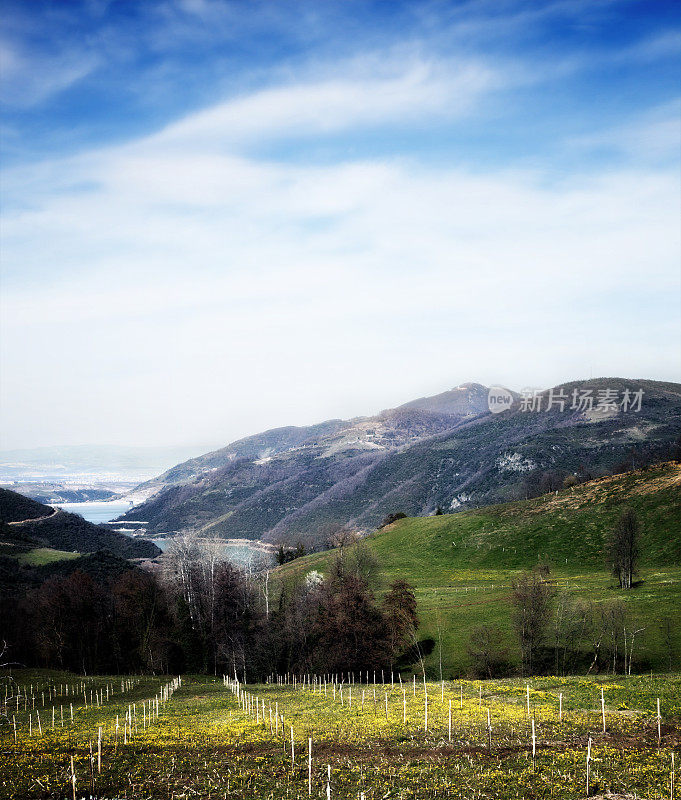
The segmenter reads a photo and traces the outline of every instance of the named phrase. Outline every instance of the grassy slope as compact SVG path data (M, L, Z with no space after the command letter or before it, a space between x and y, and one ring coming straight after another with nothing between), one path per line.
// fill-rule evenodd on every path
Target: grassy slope
M665 617L678 618L681 613L681 465L667 464L653 469L600 479L568 490L527 501L498 505L458 514L402 520L370 536L365 542L380 562L382 584L375 584L378 591L394 578L404 578L415 586L422 620L421 635L438 639L438 626L441 633L443 674L457 674L469 667L466 646L471 628L482 623L494 624L507 632L511 644L511 630L508 599L511 583L521 570L547 559L559 588L596 601L617 598L627 601L634 617L645 626L645 644L659 668L665 655L658 621ZM641 586L630 592L617 591L603 565L602 536L610 530L623 508L635 508L642 528ZM327 551L294 561L276 571L282 580L295 580L314 568L323 572L336 553ZM676 622L674 633L677 664L681 664L681 626ZM428 660L431 670L438 670L438 646Z
M73 560L80 557L79 553L57 550L49 548L35 548L26 552L16 554L17 560L22 564L26 564L30 566L41 566L63 560Z

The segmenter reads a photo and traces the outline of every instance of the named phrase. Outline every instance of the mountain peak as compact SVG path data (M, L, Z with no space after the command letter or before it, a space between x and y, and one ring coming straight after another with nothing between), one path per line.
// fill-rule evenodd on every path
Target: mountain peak
M413 409L442 414L447 414L460 417L472 417L489 412L488 401L488 388L478 383L465 383L437 395L422 397L399 406L398 410Z

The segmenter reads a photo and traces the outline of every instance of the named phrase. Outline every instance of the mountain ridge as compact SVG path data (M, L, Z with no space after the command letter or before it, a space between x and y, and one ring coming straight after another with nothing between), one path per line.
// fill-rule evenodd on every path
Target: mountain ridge
M605 378L569 382L537 394L545 404L561 390L570 399L572 391L611 392L623 396L643 389L645 400L640 410L604 408L522 411L523 398L512 392L512 408L497 415L485 410L488 389L480 384L467 384L429 398L420 398L372 417L330 421L301 429L277 429L244 439L168 471L176 483L163 485L163 475L156 479L156 494L121 518L144 520L153 534L200 529L208 525L212 533L229 538L263 539L270 542L302 542L316 547L340 529L371 531L386 514L399 510L414 516L432 514L439 507L450 511L514 498L529 473L550 470L603 473L613 469L633 448L640 458L662 457L668 452L681 427L681 385L654 381ZM457 409L458 414L443 414L433 408Z

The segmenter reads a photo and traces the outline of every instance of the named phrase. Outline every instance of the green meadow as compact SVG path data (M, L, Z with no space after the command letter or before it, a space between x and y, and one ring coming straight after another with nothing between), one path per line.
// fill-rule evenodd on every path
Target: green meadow
M566 595L599 604L618 599L625 604L633 626L642 630L637 644L641 668L668 669L671 649L673 669L681 665L681 465L669 463L651 469L607 477L537 498L446 515L403 519L371 534L358 545L343 548L342 557L352 559L355 547L367 548L378 564L371 582L379 597L392 580L403 579L414 585L421 621L418 637L434 639L436 646L425 661L430 675L439 675L441 661L443 678L466 674L471 664L466 650L472 628L485 624L496 626L506 637L510 659L517 664L519 657L512 635L510 596L514 582L527 570L545 564L557 596ZM641 556L638 582L632 591L620 591L605 565L604 540L622 512L630 507L636 511L641 529ZM337 549L302 557L275 570L281 586L301 581L310 570L327 571L332 560L341 556Z

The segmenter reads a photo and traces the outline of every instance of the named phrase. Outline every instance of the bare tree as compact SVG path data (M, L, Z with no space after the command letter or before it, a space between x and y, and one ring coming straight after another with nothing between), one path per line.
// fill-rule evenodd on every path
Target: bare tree
M554 653L554 668L556 675L561 671L564 675L568 653L573 646L574 630L574 603L571 597L567 592L563 592L557 598L553 623Z
M417 636L417 631L419 624L416 599L413 587L405 581L397 580L391 583L389 590L383 598L382 609L387 622L391 657L391 667L396 655L407 646L412 646L424 669L423 659Z
M261 581L261 586L265 602L265 612L266 618L269 618L269 609L270 591L269 587L270 575L270 570L269 568L264 571Z
M505 646L503 631L486 624L477 627L472 630L467 649L468 654L471 659L475 672L482 677L491 678L498 676L506 671L508 666L508 650Z
M638 634L645 632L645 628L640 628L628 631L625 626L624 631L624 659L625 673L631 675L635 638ZM628 643L628 654L627 651L627 641Z
M377 558L369 548L364 540L358 539L348 550L346 562L346 570L369 583L377 576L379 569L379 563Z
M522 659L523 673L532 674L537 668L540 651L545 642L548 628L552 613L551 603L553 594L552 588L535 573L527 573L514 587L512 597L513 607L513 622L519 641Z
M639 555L639 525L635 512L630 509L623 512L606 542L608 559L614 576L618 579L621 589L631 589Z
M9 647L6 641L2 640L0 644L0 669L12 666L20 666L18 662L14 662L6 660L9 651Z
M592 660L586 674L590 674L593 669L597 666L599 660L600 652L604 636L604 627L597 621L598 615L593 603L590 603L587 608L587 612L589 619L588 632L590 635L590 645L593 656Z
M195 574L193 567L200 562L200 547L197 532L188 532L173 536L169 541L168 547L162 558L163 571L166 582L178 584L192 616L195 610L194 593L193 585Z
M610 663L612 674L616 673L621 651L625 653L626 643L625 637L626 623L626 605L620 601L613 601L601 604L601 624L603 629L606 646L606 654Z

